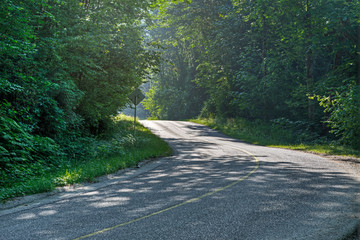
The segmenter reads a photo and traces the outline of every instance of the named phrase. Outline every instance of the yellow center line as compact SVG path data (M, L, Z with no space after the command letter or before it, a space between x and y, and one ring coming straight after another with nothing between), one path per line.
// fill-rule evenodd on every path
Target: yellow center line
M136 222L146 219L151 217L171 210L185 205L199 200L206 197L210 196L216 193L220 192L233 186L245 180L246 179L255 172L257 171L260 165L258 158L251 153L245 150L239 148L233 147L231 147L231 148L239 150L251 156L256 162L256 166L246 175L234 182L228 185L197 197L167 208L150 214L145 216L128 221L111 227L105 228L103 229L90 234L86 235L73 239L74 240L78 240L88 238L108 231Z

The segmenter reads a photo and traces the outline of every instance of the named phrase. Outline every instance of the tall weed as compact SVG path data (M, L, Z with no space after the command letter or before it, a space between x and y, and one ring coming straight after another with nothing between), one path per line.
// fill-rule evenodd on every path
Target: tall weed
M348 146L340 145L324 136L320 136L317 132L312 130L313 127L310 123L299 121L294 122L283 118L274 120L270 123L258 120L254 121L250 121L245 119L239 119L203 118L199 119L192 119L190 121L206 125L214 129L216 129L230 136L250 143L268 146L286 148L328 154L360 157L360 151L357 150Z
M136 129L136 138L133 134L133 118L122 115L120 115L113 118L112 133L108 133L98 139L94 138L81 138L72 144L68 143L66 152L72 154L57 165L51 165L40 162L28 165L26 168L22 165L15 165L8 172L0 171L0 177L6 181L6 185L2 184L0 190L0 201L19 196L52 190L57 186L62 186L87 181L93 182L96 177L106 174L113 173L124 168L134 166L142 160L171 154L171 148L163 141L137 122Z

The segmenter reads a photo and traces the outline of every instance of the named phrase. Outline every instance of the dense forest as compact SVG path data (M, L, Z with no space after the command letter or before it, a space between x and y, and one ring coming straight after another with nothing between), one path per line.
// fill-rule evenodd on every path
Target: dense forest
M111 153L116 150L118 145L131 140L128 131L119 137L106 142L106 136L113 131L114 116L128 105L128 95L142 84L148 80L150 88L145 106L155 119L181 119L201 117L244 118L253 121L261 120L284 126L296 126L312 133L313 138L330 138L344 144L360 149L360 1L351 0L139 0L3 0L0 7L0 185L5 186L35 176L73 161L80 161L104 152Z
M191 4L172 4L164 11L159 11L156 16L157 27L149 31L153 40L164 46L160 72L153 77L146 107L152 113L152 117L162 119L184 119L198 117L244 118L253 121L261 120L285 127L299 128L307 132L311 140L328 139L360 149L360 1L353 0L193 0Z
M32 176L38 176L50 169L57 168L72 161L80 161L96 155L96 146L102 152L106 151L111 152L116 150L118 145L93 144L100 141L103 135L112 128L113 122L111 118L129 102L127 96L144 81L151 72L157 71L160 53L150 48L151 43L146 40L146 28L151 25L150 12L166 4L165 0L41 0L3 0L0 5L0 178L0 186L11 185L12 181L25 180ZM117 141L124 142L127 135Z

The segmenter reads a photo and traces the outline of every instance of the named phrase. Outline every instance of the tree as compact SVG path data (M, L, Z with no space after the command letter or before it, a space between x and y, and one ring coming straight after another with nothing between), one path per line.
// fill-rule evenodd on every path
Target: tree
M75 148L84 146L79 143L87 137L97 137L106 131L110 117L126 105L128 94L142 83L150 71L156 68L159 62L158 54L147 47L144 40L146 24L152 23L146 19L151 9L165 5L164 1L152 0L133 1L129 0L99 0L95 1L87 0L76 1L68 0L45 0L41 1L25 0L4 0L0 6L0 111L1 115L0 122L0 171L1 179L21 178L28 174L35 174L68 161L79 158L79 152ZM12 176L7 178L2 176Z
M330 130L344 143L358 145L358 110L359 61L359 2L343 0L330 1L308 0L279 0L263 1L237 0L229 1L195 0L190 4L168 5L166 11L161 16L159 24L164 31L155 32L156 38L174 45L164 52L165 58L174 65L165 63L162 70L168 74L163 75L152 91L149 106L157 112L157 116L165 118L170 117L166 113L174 109L181 112L170 99L175 99L184 106L191 102L186 98L167 97L172 96L185 96L179 90L176 73L189 72L191 83L181 82L190 86L195 82L205 92L198 104L202 105L201 116L240 117L270 121L278 119L284 119L304 125L316 136L325 135ZM196 71L187 71L176 58L185 59L193 55L191 62ZM316 105L316 98L320 101L321 106ZM325 107L325 114L321 107Z

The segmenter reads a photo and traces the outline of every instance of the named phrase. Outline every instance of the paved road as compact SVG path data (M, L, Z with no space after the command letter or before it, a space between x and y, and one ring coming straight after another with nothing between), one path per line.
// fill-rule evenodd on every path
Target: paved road
M185 122L157 121L143 121L142 123L171 144L175 151L176 155L144 165L139 169L130 171L102 182L40 200L30 204L13 209L0 211L0 239L155 239L252 239L257 240L268 239L339 240L354 228L359 221L359 178L336 163L317 156L300 152L256 146L231 139L201 125Z

